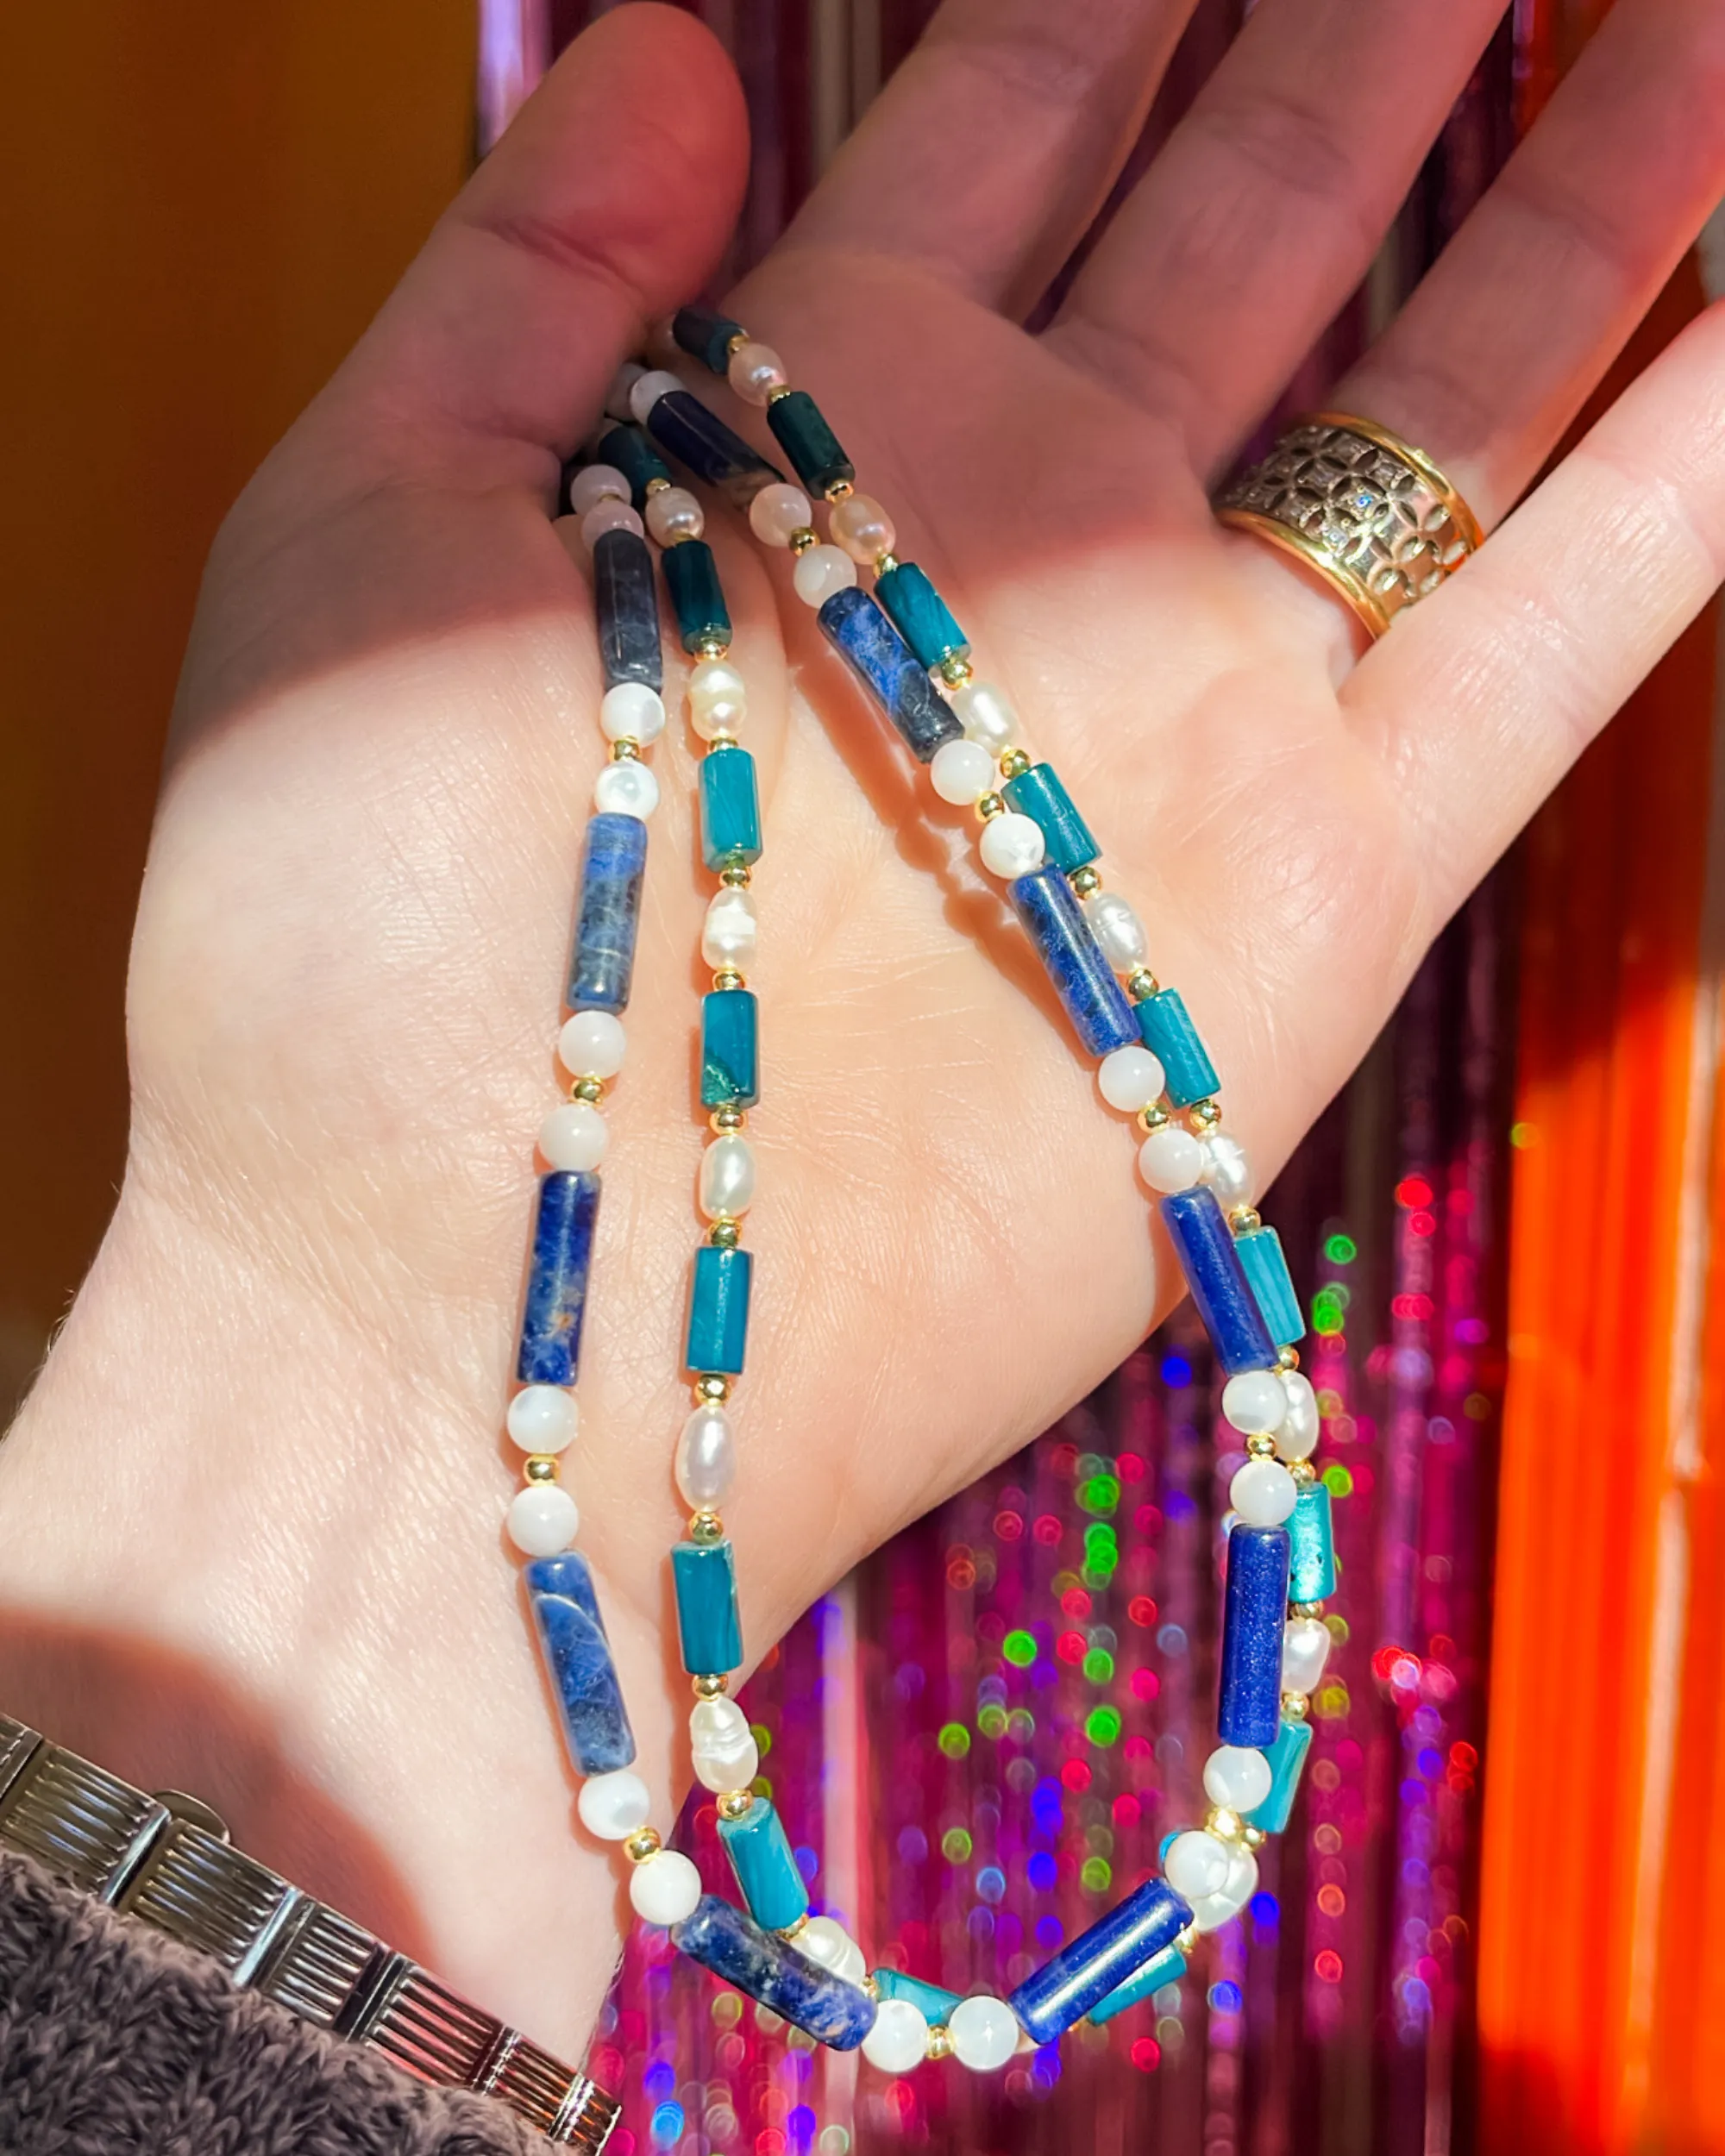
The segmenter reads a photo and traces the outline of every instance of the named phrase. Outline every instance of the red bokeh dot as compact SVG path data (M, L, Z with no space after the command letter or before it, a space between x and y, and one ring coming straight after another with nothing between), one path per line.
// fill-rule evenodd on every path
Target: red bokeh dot
M1436 1225L1435 1215L1430 1211L1422 1209L1415 1212L1410 1215L1408 1224L1410 1233L1419 1237L1428 1237L1434 1233Z
M1061 1598L1060 1606L1063 1614L1076 1620L1086 1618L1091 1614L1092 1604L1090 1595L1082 1588L1075 1588L1067 1591Z
M1114 1798L1112 1808L1112 1814L1116 1827L1124 1827L1137 1825L1141 1816L1141 1807L1138 1798L1129 1793L1125 1793Z
M1124 1453L1117 1457L1115 1464L1117 1475L1123 1483L1134 1483L1143 1479L1146 1472L1146 1463L1142 1457L1132 1453Z
M1434 1194L1431 1185L1422 1177L1414 1175L1403 1179L1397 1186L1395 1194L1398 1203L1408 1208L1423 1208L1431 1206Z
M1133 1671L1131 1679L1131 1689L1135 1698L1146 1702L1154 1700L1159 1695L1160 1681L1155 1671L1146 1667L1140 1667Z
M1090 1787L1092 1777L1091 1768L1083 1759L1075 1758L1066 1760L1061 1770L1060 1779L1068 1789L1081 1794Z
M1032 1531L1036 1540L1042 1545L1051 1546L1059 1544L1063 1531L1061 1521L1056 1515L1045 1514L1037 1519Z
M1060 1635L1056 1643L1056 1652L1059 1658L1070 1664L1076 1664L1082 1661L1087 1651L1087 1642L1083 1634L1074 1631L1070 1631Z
M1141 2071L1147 2072L1154 2071L1159 2063L1161 2055L1160 2047L1154 2040L1148 2037L1140 2037L1133 2041L1130 2049L1130 2056L1132 2065Z
M1018 1540L1023 1533L1025 1523L1022 1515L1014 1512L1004 1510L996 1514L994 1523L994 1530L998 1539L1010 1542Z
M1340 1956L1333 1950L1326 1948L1315 1956L1313 1966L1315 1973L1323 1982L1333 1984L1339 1982L1343 1972L1343 1965Z
M1127 1614L1132 1622L1142 1627L1148 1627L1155 1623L1157 1616L1157 1603L1148 1595L1139 1595L1132 1598L1128 1605Z

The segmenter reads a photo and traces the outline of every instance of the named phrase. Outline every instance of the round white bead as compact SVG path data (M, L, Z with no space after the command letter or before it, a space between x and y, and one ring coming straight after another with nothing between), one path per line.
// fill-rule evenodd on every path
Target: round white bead
M1244 1814L1261 1804L1270 1794L1273 1777L1270 1763L1260 1749L1222 1745L1211 1753L1203 1770L1203 1786L1212 1802Z
M1104 890L1083 901L1090 925L1108 962L1116 970L1125 972L1144 964L1148 950L1144 926L1132 906L1116 893Z
M855 586L857 580L857 565L839 547L822 543L806 550L798 558L794 572L794 584L797 595L811 608L818 608L837 592Z
M1176 1834L1164 1857L1163 1869L1167 1883L1189 1901L1221 1890L1227 1875L1229 1853L1227 1845L1202 1829L1193 1829Z
M704 511L699 499L687 489L674 486L661 488L646 498L644 517L649 531L662 548L701 537L704 530Z
M969 2070L981 2071L995 2070L1004 2065L1016 2051L1021 2031L1016 2018L1004 2001L986 1994L964 1999L952 2009L948 2025L953 2055Z
M1259 1877L1255 1856L1241 1844L1231 1845L1228 1874L1220 1890L1212 1895L1190 1898L1195 1926L1201 1934L1214 1931L1239 1914L1257 1890Z
M582 1783L577 1798L578 1815L588 1831L602 1839L620 1841L627 1839L647 1823L650 1807L649 1793L643 1781L630 1770L620 1770L593 1776Z
M698 1510L722 1505L734 1487L737 1468L734 1436L724 1410L710 1403L693 1410L684 1425L675 1456L674 1476L680 1496L691 1508Z
M1287 1408L1283 1423L1276 1432L1276 1450L1282 1459L1293 1461L1308 1458L1318 1443L1320 1431L1320 1419L1316 1395L1309 1381L1302 1371L1291 1370L1281 1374Z
M607 498L600 501L580 517L580 529L583 542L590 551L602 536L612 531L624 530L641 536L644 529L640 517L628 502Z
M731 968L745 972L754 961L758 940L758 923L754 902L748 890L725 886L709 902L703 924L701 950L704 962L714 969Z
M967 736L996 756L1013 742L1019 724L1016 713L1001 692L988 683L973 680L957 689L951 699L952 708Z
M623 1066L626 1048L626 1035L622 1023L612 1013L594 1011L576 1013L565 1022L559 1034L558 1055L565 1069L575 1076L614 1077Z
M1251 1526L1276 1527L1292 1515L1298 1492L1287 1469L1275 1459L1252 1458L1237 1470L1230 1484L1230 1503L1240 1520Z
M968 739L956 739L944 743L937 751L929 767L932 788L940 799L954 805L969 806L991 788L995 776L994 760L983 746Z
M571 1445L579 1430L579 1408L574 1395L553 1385L528 1385L510 1401L506 1414L506 1426L511 1438L524 1451L555 1455Z
M1188 1189L1196 1183L1204 1162L1201 1142L1182 1126L1170 1123L1148 1134L1138 1151L1138 1169L1148 1187L1158 1192L1171 1193Z
M605 464L593 464L578 470L571 479L568 492L569 513L580 517L607 498L629 503L632 495L629 482L621 472Z
M706 1787L720 1793L746 1788L759 1773L759 1752L745 1715L734 1702L724 1698L699 1702L691 1713L690 1724L693 1763L698 1778Z
M1148 1049L1130 1044L1111 1051L1102 1059L1098 1070L1098 1085L1105 1100L1116 1109L1133 1113L1154 1103L1161 1095L1166 1078L1161 1061Z
M659 693L640 682L622 682L611 688L601 701L599 714L600 730L607 740L630 739L644 745L656 739L663 730L667 715Z
M506 1518L507 1532L517 1547L530 1557L549 1557L568 1549L574 1541L579 1525L579 1510L573 1497L557 1484L535 1484L521 1489L511 1501Z
M787 375L780 354L763 343L750 341L738 345L731 354L726 375L731 389L742 399L757 406L765 406L773 391L787 385Z
M875 2020L860 2048L869 2063L882 2071L897 2074L910 2071L925 2058L930 2024L908 1999L884 1998L879 2002Z
M746 686L739 670L724 660L713 659L702 661L694 667L688 684L687 697L691 726L699 736L709 741L722 734L736 735L746 715Z
M605 765L595 781L593 797L595 807L600 812L626 814L644 820L658 806L660 788L651 770L644 764L633 760Z
M1207 1156L1202 1180L1212 1188L1224 1209L1251 1202L1252 1175L1245 1150L1233 1136L1217 1131L1201 1141Z
M630 1878L630 1896L636 1913L646 1922L668 1927L682 1921L693 1914L702 1893L700 1876L693 1862L679 1852L662 1848L633 1868Z
M1028 874L1041 866L1046 855L1043 832L1033 818L1009 811L990 818L982 828L978 849L984 866L993 874L1006 880Z
M1314 1617L1292 1619L1284 1626L1281 1681L1284 1689L1308 1695L1315 1689L1322 1675L1330 1651L1331 1636L1324 1621Z
M679 377L667 370L650 370L639 374L630 384L628 393L630 413L637 423L646 427L652 408L661 396L683 389L685 385Z
M819 1915L812 1919L797 1934L794 1942L797 1949L819 1965L853 1982L860 1982L866 1971L866 1961L858 1945L836 1920Z
M762 487L750 499L748 514L752 531L763 543L786 546L797 531L811 529L812 509L808 496L796 486L781 482Z
M570 1101L551 1111L542 1123L538 1143L543 1156L554 1170L585 1172L597 1167L605 1152L608 1138L608 1125L598 1109L585 1101Z
M1223 1415L1234 1429L1247 1434L1272 1434L1279 1429L1288 1411L1288 1397L1276 1371L1245 1371L1229 1379L1222 1390L1221 1403Z
M702 1213L710 1219L721 1217L737 1218L747 1212L755 1195L756 1169L754 1153L749 1140L738 1133L724 1133L713 1138L704 1150L698 1180L698 1202Z
M621 423L627 423L633 417L630 398L634 384L643 377L647 370L640 361L624 361L605 392L604 408L606 414Z

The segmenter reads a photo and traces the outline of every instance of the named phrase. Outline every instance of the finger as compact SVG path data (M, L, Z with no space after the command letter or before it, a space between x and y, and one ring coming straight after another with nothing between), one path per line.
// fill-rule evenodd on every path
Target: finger
M1333 394L1335 405L1373 417L1427 448L1487 525L1500 517L1540 468L1725 191L1725 15L1716 0L1630 0L1615 9L1533 131L1382 339Z
M1072 286L1050 341L1138 400L1154 401L1180 424L1199 471L1208 473L1228 457L1364 273L1402 198L1502 10L1502 0L1449 0L1435 7L1365 0L1265 0L1120 212Z
M1141 128L1148 103L1195 0L946 0L922 40L892 78L791 227L784 244L882 254L916 263L984 303L1020 315L1038 298L1094 217Z
M1685 330L1454 579L1399 620L1343 685L1344 711L1381 738L1410 817L1410 841L1429 868L1425 933L1433 933L1509 843L1559 777L1714 594L1725 567L1725 309L1717 305Z

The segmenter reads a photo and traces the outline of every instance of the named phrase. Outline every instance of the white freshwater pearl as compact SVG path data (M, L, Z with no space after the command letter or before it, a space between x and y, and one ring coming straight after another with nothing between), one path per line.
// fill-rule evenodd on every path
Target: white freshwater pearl
M818 608L837 592L856 585L857 566L840 548L824 543L808 549L798 558L794 573L794 584L798 597L812 608Z
M866 1972L866 1961L860 1946L834 1919L822 1916L811 1919L797 1935L794 1943L800 1952L820 1965L852 1982L860 1984Z
M1252 1458L1237 1470L1230 1484L1230 1503L1240 1519L1251 1526L1278 1526L1292 1514L1298 1493L1288 1470L1275 1459Z
M1243 1372L1229 1379L1222 1390L1221 1403L1223 1415L1233 1428L1245 1434L1273 1434L1280 1428L1288 1411L1288 1397L1277 1372L1272 1370Z
M582 1172L596 1168L605 1151L609 1129L602 1114L590 1103L572 1100L552 1110L543 1121L538 1140L541 1151L552 1169Z
M737 1465L734 1437L725 1411L709 1403L693 1410L684 1425L675 1456L674 1476L679 1495L691 1508L698 1510L721 1505L730 1495L736 1480Z
M752 531L764 543L787 547L795 532L811 529L812 508L809 498L803 490L789 483L779 482L762 486L750 499L748 514Z
M568 490L568 512L580 517L606 499L630 502L631 490L628 480L621 472L607 465L595 464L583 467L574 474Z
M621 423L627 423L633 417L630 396L634 384L643 377L647 371L642 362L629 360L622 365L605 392L604 409L606 414Z
M982 827L978 848L983 865L996 875L1008 880L1027 874L1042 865L1046 851L1042 830L1033 818L1009 811L989 819Z
M1189 1901L1220 1891L1227 1877L1229 1852L1227 1845L1205 1830L1193 1829L1176 1834L1164 1857L1163 1869L1167 1883Z
M1316 1395L1311 1382L1302 1371L1291 1370L1281 1375L1288 1409L1276 1435L1276 1451L1283 1460L1295 1461L1309 1457L1320 1438L1320 1420Z
M724 1133L713 1138L704 1150L698 1181L698 1204L706 1219L737 1218L748 1212L756 1190L756 1161L750 1140L737 1133Z
M1214 1931L1239 1915L1258 1889L1258 1870L1255 1856L1241 1844L1230 1845L1228 1874L1220 1891L1191 1900L1195 1927L1201 1934Z
M1201 1141L1207 1158L1202 1180L1211 1188L1224 1209L1250 1202L1253 1179L1245 1151L1238 1140L1226 1133L1216 1132Z
M1284 1627L1282 1666L1283 1689L1308 1695L1315 1689L1322 1675L1330 1651L1331 1634L1322 1620L1314 1616L1290 1620Z
M702 661L693 669L688 686L687 697L691 726L700 738L711 740L721 734L736 734L746 715L746 685L740 672L725 660L713 659Z
M579 1526L579 1508L568 1492L556 1484L538 1484L522 1489L511 1501L506 1518L507 1533L518 1549L530 1557L549 1557L571 1546Z
M579 1407L574 1395L553 1385L528 1385L510 1401L506 1413L506 1426L511 1440L525 1452L555 1455L567 1448L579 1433Z
M704 962L716 970L728 968L744 972L753 962L758 942L758 921L752 897L747 890L725 886L710 900L704 920L700 949Z
M1171 1193L1188 1189L1196 1183L1204 1162L1200 1140L1182 1126L1170 1123L1149 1134L1138 1150L1138 1170L1150 1188L1159 1192Z
M750 340L737 346L730 355L726 377L731 388L742 400L763 408L774 390L789 385L784 362L771 347Z
M599 718L601 730L606 740L630 739L644 745L658 738L666 723L665 707L660 695L643 682L620 682L610 689L601 701Z
M628 392L630 415L638 424L646 426L653 406L661 396L683 389L685 385L679 377L667 370L649 370L638 375L631 384Z
M936 752L929 768L932 788L940 799L953 805L969 806L993 787L995 773L994 758L980 744L964 738L945 742Z
M968 737L997 755L1014 740L1019 722L1013 709L1000 690L985 682L973 680L961 686L952 696L951 706Z
M883 554L892 553L896 546L896 531L890 516L878 501L864 494L854 492L833 505L828 520L831 539L860 563L873 563Z
M1166 1080L1162 1061L1146 1048L1129 1044L1112 1051L1103 1057L1098 1070L1098 1085L1105 1100L1116 1109L1134 1113L1155 1102L1160 1097Z
M977 2071L997 2070L1009 2060L1017 2048L1020 2032L1016 2018L1004 2001L987 1994L966 1998L952 2009L948 2026L954 2056L968 2069Z
M662 1848L631 1870L629 1894L636 1913L645 1921L668 1927L692 1915L699 1902L702 1890L700 1876L693 1862L679 1852Z
M909 2000L887 1997L879 2002L875 2020L860 2048L869 2063L882 2071L897 2074L910 2071L925 2059L930 2028L925 2017Z
M1213 1802L1244 1814L1262 1803L1270 1792L1273 1777L1270 1763L1259 1749L1224 1745L1211 1752L1203 1770L1203 1787Z
M701 538L705 523L703 505L689 490L675 486L659 489L647 497L644 513L648 531L662 548L685 542Z
M705 1786L720 1793L748 1787L759 1772L758 1748L743 1710L727 1697L698 1702L689 1716L693 1762L697 1777Z
M596 780L593 796L595 807L601 812L627 814L643 820L656 810L660 798L659 787L652 771L645 764L634 760L605 765Z
M1086 914L1102 950L1116 970L1126 971L1144 964L1148 951L1144 926L1132 906L1116 893L1104 890L1084 900Z
M626 530L641 536L644 529L640 517L629 502L605 498L581 516L579 523L582 539L590 552L600 537L613 530Z
M593 1776L583 1782L577 1796L577 1813L587 1830L603 1840L624 1840L647 1823L650 1808L649 1792L642 1778L629 1770L620 1770Z
M564 1068L575 1076L614 1077L623 1066L626 1050L626 1035L622 1023L612 1013L596 1011L575 1013L563 1025L559 1035L558 1053Z

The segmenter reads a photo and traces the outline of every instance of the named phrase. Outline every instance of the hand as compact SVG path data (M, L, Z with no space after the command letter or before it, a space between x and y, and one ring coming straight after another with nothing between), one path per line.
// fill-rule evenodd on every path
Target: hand
M120 1768L224 1798L241 1841L329 1885L336 1824L367 1852L339 1891L466 1990L555 2045L579 2044L608 1975L616 1874L580 1833L499 1527L515 1456L499 1436L579 836L600 751L589 592L547 518L559 460L587 434L616 364L711 273L744 172L744 122L729 67L688 16L649 5L609 13L565 60L442 222L370 333L250 486L218 540L199 612L137 929L130 998L134 1138L115 1225L3 1464L9 1702ZM1208 517L1206 494L1367 260L1497 15L1499 1L1268 0L1089 260L1053 329L1034 340L1014 325L1103 199L1182 24L1184 0L954 0L734 310L783 351L953 606L1084 808L1224 1071L1228 1112L1265 1181L1363 1051L1435 932L1579 749L1714 590L1725 548L1725 317L1695 324L1455 580L1366 654L1329 595ZM719 535L768 818L758 894L766 1045L756 1337L737 1408L745 1470L731 1522L756 1652L870 1546L1043 1427L1133 1345L1177 1294L1119 1119L1104 1109L963 827L883 739L775 568L736 529ZM1627 0L1398 324L1333 398L1424 444L1491 523L1503 518L1725 186L1725 19L1709 0ZM669 1798L688 1693L666 1649L665 1547L681 1528L668 1463L687 1402L678 1363L700 1135L688 1084L704 877L691 868L688 747L667 734L627 1070L617 1093L573 1473L648 1771Z

